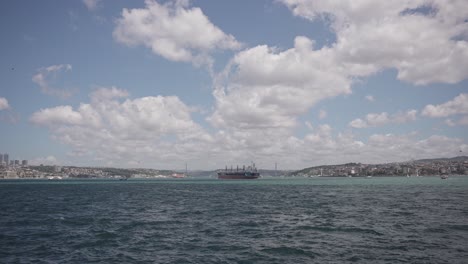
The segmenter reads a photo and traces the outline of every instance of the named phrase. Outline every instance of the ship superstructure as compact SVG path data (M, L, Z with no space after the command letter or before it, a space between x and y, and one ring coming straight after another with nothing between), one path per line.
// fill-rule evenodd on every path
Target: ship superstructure
M253 164L250 166L239 168L238 166L234 169L231 167L229 170L226 165L225 170L218 171L218 179L256 179L260 177L260 174L255 166L255 163L251 163Z

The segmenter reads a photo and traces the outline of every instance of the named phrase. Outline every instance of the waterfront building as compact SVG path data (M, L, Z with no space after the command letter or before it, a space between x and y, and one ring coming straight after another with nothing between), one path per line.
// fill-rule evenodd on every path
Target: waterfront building
M22 166L28 166L28 161L26 160L22 160Z

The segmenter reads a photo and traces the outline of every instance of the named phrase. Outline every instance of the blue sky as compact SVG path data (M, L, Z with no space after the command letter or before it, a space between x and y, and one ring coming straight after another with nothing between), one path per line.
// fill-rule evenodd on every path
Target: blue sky
M304 0L212 1L134 1L79 0L73 1L2 1L0 11L1 55L0 84L0 153L10 153L10 159L27 159L36 164L132 167L177 168L207 169L222 168L226 164L247 164L254 160L260 168L273 168L276 161L281 168L292 169L315 165L354 162L372 163L402 161L412 159L464 155L468 150L468 4L462 0L447 2L441 0L395 1L308 1Z

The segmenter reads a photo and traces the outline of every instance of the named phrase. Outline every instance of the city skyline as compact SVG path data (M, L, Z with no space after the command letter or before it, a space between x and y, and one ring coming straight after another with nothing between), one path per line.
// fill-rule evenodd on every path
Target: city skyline
M11 160L8 153L3 153L5 154L0 153L0 165L3 165L8 167L10 165L16 165L27 166L28 164L28 160L14 159L13 157Z
M136 168L182 168L187 164L190 169L222 168L227 164L248 164L252 161L262 168L300 169L312 166L353 162L386 163L417 159L461 156L468 152L468 9L466 1L419 0L415 1L307 1L303 0L217 1L184 0L172 1L117 1L95 0L55 2L47 1L5 1L0 4L2 42L0 48L2 60L0 74L0 152L10 154L10 159L27 160L33 165L45 164Z

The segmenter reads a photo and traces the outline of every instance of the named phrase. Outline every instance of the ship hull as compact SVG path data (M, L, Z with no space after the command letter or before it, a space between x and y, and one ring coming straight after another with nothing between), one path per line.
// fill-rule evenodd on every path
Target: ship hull
M241 172L237 173L227 172L219 172L218 175L218 179L241 179L239 180L246 179L256 179L260 177L260 175L258 172L250 173Z

